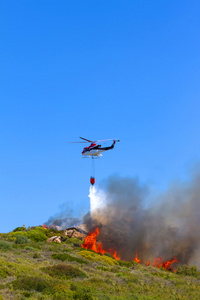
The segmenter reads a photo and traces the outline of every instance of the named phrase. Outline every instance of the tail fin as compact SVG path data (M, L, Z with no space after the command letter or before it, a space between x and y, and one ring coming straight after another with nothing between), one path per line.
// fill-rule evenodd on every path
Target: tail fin
M114 146L116 142L120 142L120 140L113 140L113 146Z
M113 143L111 147L114 148L115 143L121 141L119 140L113 140Z

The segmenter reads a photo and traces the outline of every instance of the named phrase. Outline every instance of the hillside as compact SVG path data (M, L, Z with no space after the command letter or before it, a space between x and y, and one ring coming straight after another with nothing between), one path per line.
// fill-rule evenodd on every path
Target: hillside
M200 276L196 267L183 266L175 273L164 270L165 269L141 265L135 262L125 262L116 260L109 254L101 255L90 250L86 250L81 247L82 241L76 238L64 236L64 232L38 227L25 229L20 227L9 233L5 234L0 234L0 300L5 299L59 299L81 299L85 300L100 299L187 299L200 299ZM55 235L62 236L62 244L53 242L47 243L48 238Z

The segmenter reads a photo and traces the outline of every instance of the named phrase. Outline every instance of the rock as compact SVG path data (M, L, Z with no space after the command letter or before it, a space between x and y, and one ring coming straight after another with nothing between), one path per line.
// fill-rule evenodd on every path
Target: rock
M72 237L74 232L74 230L72 229L66 230L68 229L64 230L64 234L65 236Z
M70 237L70 238L73 237L83 240L86 238L87 234L88 233L83 230L76 227L69 227L71 228L67 228L64 232L64 235Z
M54 238L54 242L60 243L61 245L61 237L59 235L55 240Z
M61 237L59 236L52 236L54 237L50 237L47 241L47 243L52 242L56 242L61 244Z

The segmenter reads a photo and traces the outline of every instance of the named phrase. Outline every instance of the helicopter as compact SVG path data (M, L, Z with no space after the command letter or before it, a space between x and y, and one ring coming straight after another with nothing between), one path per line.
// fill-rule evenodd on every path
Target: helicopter
M82 137L79 138L83 140L84 141L76 142L71 142L74 143L91 143L88 147L84 147L82 153L83 157L90 157L95 158L99 158L103 155L100 153L113 149L114 147L116 142L118 142L121 140L113 139L108 139L93 141L86 139ZM113 140L113 142L111 146L105 147L101 147L100 143L99 145L98 143L102 141L107 141L109 140Z

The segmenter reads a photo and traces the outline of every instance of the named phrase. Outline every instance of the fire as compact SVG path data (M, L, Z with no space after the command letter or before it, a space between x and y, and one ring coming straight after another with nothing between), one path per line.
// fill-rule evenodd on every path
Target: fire
M173 259L165 261L163 261L162 257L159 257L155 259L153 265L155 267L161 268L162 267L166 269L167 270L176 272L175 268L172 267L172 264L180 262L179 261L176 256ZM134 262L136 262L140 264L141 263L141 259L138 259L138 254L136 250L136 256L135 254ZM150 261L148 260L145 264L146 266L150 266Z
M118 255L116 251L114 251L113 255L112 253L113 257L117 260L120 260L120 256Z
M158 267L158 268L162 267L166 269L167 270L175 270L172 268L172 264L180 261L175 257L172 259L164 262L161 257L157 257L159 258L156 258L153 265L155 266L153 267Z
M116 260L120 260L120 256L119 255L115 250L111 249L107 249L105 250L102 243L98 243L97 241L100 231L99 227L96 227L93 231L88 234L84 242L81 246L83 248L90 250L92 250L97 253L101 253L103 256L106 252L111 254ZM166 270L170 270L175 271L175 269L171 265L180 261L175 257L173 259L165 261L160 257L159 257L154 260L153 266L156 267L160 268L161 267L165 268ZM141 263L141 259L138 258L138 254L136 250L134 261L140 264ZM146 266L150 266L150 262L149 259L146 263Z
M134 262L141 263L141 260L139 258L138 260L138 256L137 251L134 259Z
M101 253L103 255L107 252L111 254L116 260L120 260L120 257L115 250L110 249L108 250L104 250L102 246L102 243L97 243L97 238L100 232L100 229L98 227L93 230L93 231L88 234L84 242L81 246L83 248L87 249L92 250L97 253Z

